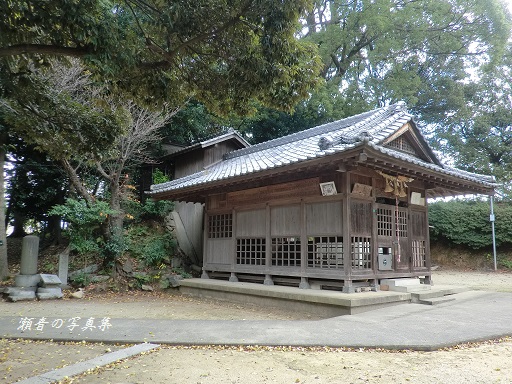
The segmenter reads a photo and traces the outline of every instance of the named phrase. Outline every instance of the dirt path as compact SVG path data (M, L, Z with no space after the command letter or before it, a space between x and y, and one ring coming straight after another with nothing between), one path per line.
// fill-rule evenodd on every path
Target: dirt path
M430 383L512 383L512 338L433 352L390 351L369 350L265 348L261 347L239 348L215 347L206 348L182 347L164 347L148 354L129 359L63 382L70 383L176 383L182 384L221 383ZM274 319L293 320L297 316L283 311L271 311L257 307L202 300L198 300L169 295L140 294L120 295L89 296L80 302L65 300L55 302L52 308L52 314L69 312L91 316L107 309L126 318L153 317L164 314L184 319ZM10 383L62 366L97 356L123 347L98 344L14 341L0 340L0 382ZM440 270L433 274L434 285L466 285L474 289L512 292L512 273L444 271ZM0 303L3 314L22 312L27 315L44 316L49 307L40 303ZM141 305L130 306L135 302Z

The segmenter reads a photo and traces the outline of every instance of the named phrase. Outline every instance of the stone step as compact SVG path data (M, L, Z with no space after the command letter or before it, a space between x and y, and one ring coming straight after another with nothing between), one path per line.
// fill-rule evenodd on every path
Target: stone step
M393 291L409 293L423 291L428 291L431 289L431 285L422 284L419 278L397 278L395 279L384 279L380 280L380 285L382 290L386 290Z
M405 286L418 285L422 284L418 278L397 278L395 279L381 279L380 284L382 285L386 285L390 287Z
M428 285L420 284L418 283L417 285L401 286L399 286L389 287L389 291L401 292L408 293L413 293L425 291L430 291L432 286Z
M436 305L441 304L447 302L454 301L457 299L452 295L448 296L446 296L428 299L420 300L418 302L419 304L430 305Z
M412 293L412 298L418 300L425 300L452 295L469 291L469 287L455 286L436 286L432 286L430 291L426 292L418 292Z

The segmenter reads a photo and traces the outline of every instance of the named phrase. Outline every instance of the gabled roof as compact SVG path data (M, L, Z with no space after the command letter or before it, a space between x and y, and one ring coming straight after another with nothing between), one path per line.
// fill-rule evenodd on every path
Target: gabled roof
M185 147L174 146L173 150L166 157L174 157L191 151L197 149L206 148L214 145L223 141L232 140L238 143L241 148L251 146L238 132L231 128L227 132L221 135L213 137Z
M263 143L238 150L224 156L224 160L198 173L169 182L152 186L149 194L157 197L165 195L171 197L179 190L181 194L187 190L207 189L211 186L238 180L243 177L259 176L272 170L276 172L296 164L325 160L359 150L371 153L376 157L386 157L454 179L464 180L470 183L479 185L484 189L493 189L494 178L462 171L447 167L442 164L431 149L403 103L399 103L319 126ZM388 145L391 140L395 138L400 131L408 133L408 138L413 141L418 152L416 156L398 150Z

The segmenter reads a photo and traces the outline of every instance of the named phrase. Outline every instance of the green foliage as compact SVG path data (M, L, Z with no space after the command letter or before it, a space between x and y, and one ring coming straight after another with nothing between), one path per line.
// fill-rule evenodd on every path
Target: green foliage
M0 2L0 12L3 16L0 22L0 72L11 76L48 64L50 58L71 56L80 58L87 63L95 77L111 84L112 88L129 93L134 97L151 102L167 102L173 106L179 106L193 95L212 109L225 114L232 110L247 113L253 100L289 110L318 83L317 75L320 69L315 46L295 38L295 34L299 27L299 18L310 5L308 0L219 1L211 0L196 2L157 0L120 2L87 0L78 2L73 0L53 0L29 3L19 0Z
M391 2L387 0L360 0L356 1L330 0L315 3L315 9L307 15L304 38L317 44L323 61L324 69L322 73L327 82L337 88L338 107L346 112L355 106L367 110L369 106L379 105L398 100L404 100L426 119L438 117L440 110L448 113L465 101L461 97L460 86L464 79L469 80L471 74L465 70L469 67L483 68L490 63L500 60L510 34L510 18L506 16L505 6L497 0L429 0L398 2Z
M164 173L164 172L157 168L157 169L154 170L152 176L152 180L153 184L157 184L164 183L170 180L169 176Z
M152 278L151 277L151 276L145 273L141 272L136 272L132 274L136 281L136 284L139 288L143 285L151 283Z
M176 246L176 241L171 235L163 230L157 230L148 226L139 225L131 227L128 231L126 235L128 247L128 253L144 263L145 265L150 266L157 267L164 262L169 262L171 256L174 254Z
M108 240L102 244L101 252L104 257L104 259L110 263L114 263L117 258L127 249L127 245L124 236L121 234L112 234Z
M503 258L498 260L500 266L504 267L504 268L512 270L512 260L505 259Z
M512 97L512 91L503 81L509 77L512 51L508 50L503 63L482 74L478 83L471 83L460 87L466 101L457 110L443 125L436 125L434 130L436 147L453 158L456 166L471 171L495 176L499 184L498 191L508 199L512 199L512 132L509 125L512 120L512 112L509 101Z
M481 201L467 201L456 200L447 202L437 202L429 206L429 223L431 227L430 234L432 240L446 240L455 244L465 246L474 249L483 249L492 246L492 233L491 224L489 220L490 212L489 202ZM497 246L508 246L512 245L512 205L507 203L495 204L495 215L496 219L495 223L496 241Z
M67 181L58 168L55 162L51 161L48 157L30 146L25 145L22 141L11 138L9 165L6 171L7 176L8 211L8 219L15 228L16 232L30 219L37 223L49 222L48 211L55 205L63 202L67 187Z
M96 252L100 252L103 241L100 232L100 227L106 223L108 216L115 213L109 206L108 202L97 201L89 205L84 200L77 200L69 198L65 204L54 206L49 213L51 215L58 215L69 224L68 232L70 240L71 249L76 251L80 254Z
M188 278L192 278L193 276L189 273L185 271L182 267L176 267L172 269L173 272L177 274L182 276L182 277L186 279Z
M94 85L91 77L75 61L75 66L67 66L55 63L48 68L22 74L4 83L4 88L7 93L14 93L14 97L6 97L8 107L4 108L4 119L10 129L25 141L44 153L49 155L55 160L68 159L74 155L87 153L91 158L96 158L110 148L122 129L124 116L117 113L101 98L106 96L104 89ZM22 88L24 92L17 92Z
M128 200L123 202L123 206L128 216L133 222L138 223L145 220L153 220L160 221L168 215L174 208L174 203L170 201L165 200L159 201L154 201L148 199L142 204L135 200Z
M87 287L91 282L91 277L88 273L82 272L81 272L71 277L70 276L70 281L73 286L80 287Z

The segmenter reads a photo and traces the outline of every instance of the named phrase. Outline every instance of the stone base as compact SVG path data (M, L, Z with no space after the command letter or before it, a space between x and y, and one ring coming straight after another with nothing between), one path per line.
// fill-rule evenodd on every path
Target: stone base
M41 288L41 287L37 289L36 295L39 300L55 299L59 299L63 297L63 295L62 291L60 287L48 288Z
M8 295L9 293L8 299L13 302L20 301L36 300L36 296L35 289L29 288L25 288L11 287L8 291Z
M29 275L25 275L19 274L15 276L15 286L18 287L37 287L39 283L41 280L41 278L39 274Z

